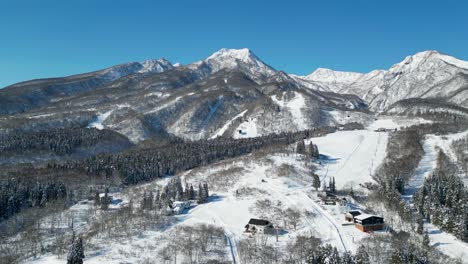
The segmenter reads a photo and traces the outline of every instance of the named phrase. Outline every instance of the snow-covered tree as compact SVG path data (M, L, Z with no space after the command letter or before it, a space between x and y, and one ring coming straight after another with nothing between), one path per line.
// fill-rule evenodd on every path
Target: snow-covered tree
M80 238L74 240L69 250L67 257L67 264L82 264L85 257L84 252L83 242L81 237L78 237Z

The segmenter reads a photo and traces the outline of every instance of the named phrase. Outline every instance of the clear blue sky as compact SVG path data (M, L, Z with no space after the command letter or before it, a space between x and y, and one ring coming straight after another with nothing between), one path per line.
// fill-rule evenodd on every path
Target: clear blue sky
M43 77L61 76L94 70L125 62L164 57L173 62L189 63L206 57L220 48L249 48L270 65L289 73L306 74L318 67L325 67L340 70L365 72L378 68L386 68L402 60L406 56L426 49L435 49L468 61L468 1L459 0L427 1L406 0L380 1L370 0L274 1L234 0L230 1L182 0L147 1L135 0L0 0L0 87L24 80Z

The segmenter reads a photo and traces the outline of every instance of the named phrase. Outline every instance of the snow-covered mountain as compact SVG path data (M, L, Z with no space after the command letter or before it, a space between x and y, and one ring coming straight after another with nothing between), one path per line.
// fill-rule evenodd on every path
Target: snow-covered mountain
M141 62L134 62L118 65L98 71L58 78L52 78L33 80L19 83L0 89L0 115L13 114L26 111L49 104L53 101L57 101L59 97L75 95L84 92L91 91L97 88L108 84L120 78L133 74L141 74L158 73L173 68L173 64L162 58L157 60L148 60Z
M345 72L335 71L327 69L318 69L309 75L300 77L303 80L312 81L329 90L338 93L347 93L357 95L369 103L370 108L375 111L380 112L386 110L393 104L401 100L415 98L428 98L432 99L436 98L468 108L468 62L434 51L424 51L411 56L406 57L403 61L394 65L388 70L376 70L365 74L361 73Z
M135 142L169 133L184 138L194 139L209 138L216 136L240 136L234 133L242 130L243 136L253 136L285 131L291 131L326 125L341 124L354 121L365 122L373 118L369 110L377 111L389 113L402 115L429 112L423 110L439 102L438 112L459 113L451 108L468 106L468 63L434 51L422 52L412 56L386 70L376 70L366 74L336 71L320 68L306 76L297 76L275 69L261 60L250 49L222 49L203 60L186 65L175 65L164 59L143 61L119 65L99 71L61 78L34 80L13 85L0 90L0 131L9 131L13 129L45 129L56 126L96 126L114 130L128 137ZM431 99L430 104L426 101L414 100L409 103L396 104L401 100L416 99Z
M22 88L20 83L0 91L4 95L3 100L12 104L5 104L3 123L0 118L0 131L11 129L12 120L22 125L15 128L29 129L44 129L57 126L66 126L94 127L111 129L125 135L134 142L156 137L169 133L183 138L194 139L210 138L218 136L241 136L234 132L242 131L242 137L252 137L276 132L293 131L326 125L339 124L356 121L362 122L371 119L364 101L353 95L342 95L321 89L310 81L304 81L268 66L248 49L221 49L205 59L191 64L175 67L165 59L148 61L117 66L97 72L51 80L32 81L22 85L30 89ZM40 98L40 103L30 101L31 98ZM20 104L22 108L14 108ZM18 113L9 116L8 113Z

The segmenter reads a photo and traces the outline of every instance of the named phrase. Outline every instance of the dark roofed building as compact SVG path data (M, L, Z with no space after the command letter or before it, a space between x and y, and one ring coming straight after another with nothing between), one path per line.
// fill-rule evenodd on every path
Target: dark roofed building
M265 234L269 234L273 233L274 229L273 225L270 221L266 220L260 219L251 218L248 223L245 227L246 230L244 231L251 233L257 233L257 232Z
M379 216L366 214L361 214L354 217L354 219L356 228L364 232L374 231L378 230L382 230L384 227L384 218Z

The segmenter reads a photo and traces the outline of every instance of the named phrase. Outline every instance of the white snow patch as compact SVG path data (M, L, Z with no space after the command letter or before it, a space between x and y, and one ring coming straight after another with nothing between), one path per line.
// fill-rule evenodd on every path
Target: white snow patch
M258 136L257 127L257 119L255 118L249 118L249 119L243 122L237 127L236 131L234 131L233 138L237 139L240 138L249 138L256 137Z
M97 116L96 120L88 124L87 128L95 128L100 130L104 129L104 127L103 122L109 117L113 110L111 110Z
M271 97L274 102L282 108L286 108L291 113L293 120L292 120L296 125L298 130L304 130L308 128L307 126L305 117L302 112L302 108L305 108L305 99L302 94L295 92L294 93L295 97L288 101L285 101L283 95L283 100L278 99L276 95Z
M230 120L219 130L212 136L211 135L210 139L214 139L215 138L223 135L226 130L227 130L234 120L235 120L245 115L245 114L248 110L247 109L245 110Z

